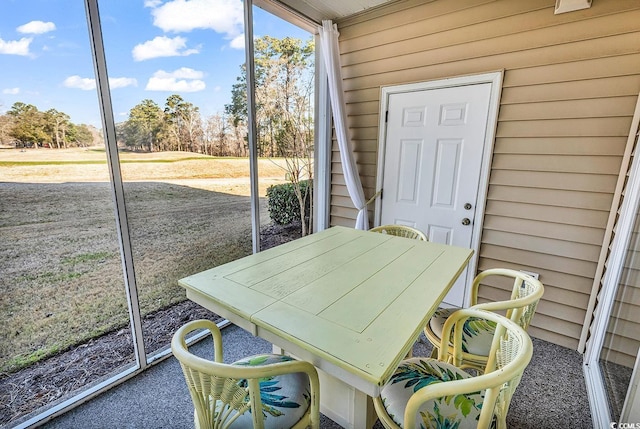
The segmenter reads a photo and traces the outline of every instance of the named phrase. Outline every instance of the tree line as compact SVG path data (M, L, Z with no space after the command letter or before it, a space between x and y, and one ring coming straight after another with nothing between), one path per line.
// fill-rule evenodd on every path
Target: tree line
M36 148L65 148L94 146L102 141L99 131L93 126L82 124L74 124L66 113L53 109L41 111L34 105L16 101L5 115L0 115L0 143L7 145L12 145L18 148L32 147Z
M288 38L281 39L265 36L254 42L257 146L258 157L306 157L313 146L313 91L314 87L313 58L314 47L312 39L304 43L300 39ZM224 112L203 118L198 107L187 101L176 93L168 97L163 108L150 99L145 99L130 110L128 120L117 125L118 138L124 146L134 150L151 151L189 151L215 156L248 156L247 127L248 120L246 86L246 67L243 65L232 89L231 102L225 106Z
M201 153L216 156L246 156L245 132L240 126L233 129L229 128L230 119L225 115L217 114L206 118L202 118L198 107L186 101L177 93L167 97L164 109L152 100L146 99L131 109L127 121L120 123L116 125L118 140L120 145L131 150L152 152L159 151L185 151Z
M308 158L313 149L313 132L314 46L312 38L305 42L289 37L281 39L265 36L256 40L254 45L257 148L260 157L281 157ZM187 151L216 156L234 156L243 157L248 155L247 122L246 68L243 64L231 92L231 102L225 106L224 111L207 117L202 117L200 109L177 94L170 95L162 107L152 100L145 99L131 109L126 121L116 124L119 147L137 151ZM69 115L54 109L42 112L35 106L17 101L5 115L0 115L0 142L18 147L53 148L83 147L103 143L96 130L86 125L71 123Z

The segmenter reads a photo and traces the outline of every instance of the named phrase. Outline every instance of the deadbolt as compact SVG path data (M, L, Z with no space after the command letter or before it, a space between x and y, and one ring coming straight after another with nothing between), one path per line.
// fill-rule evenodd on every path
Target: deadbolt
M464 218L461 223L463 224L461 225L466 225L464 226L470 225L471 222L469 218Z
M471 210L472 206L470 203L466 203L464 206L464 209L469 210Z

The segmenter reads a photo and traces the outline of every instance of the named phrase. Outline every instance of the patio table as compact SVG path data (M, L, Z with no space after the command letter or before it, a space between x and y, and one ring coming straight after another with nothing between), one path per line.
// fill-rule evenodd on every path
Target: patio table
M188 298L256 335L272 343L276 348L315 364L321 377L321 412L345 427L352 428L371 427L376 418L369 396L377 396L403 357L411 350L423 327L467 264L473 250L337 226L193 275L178 281L184 287Z

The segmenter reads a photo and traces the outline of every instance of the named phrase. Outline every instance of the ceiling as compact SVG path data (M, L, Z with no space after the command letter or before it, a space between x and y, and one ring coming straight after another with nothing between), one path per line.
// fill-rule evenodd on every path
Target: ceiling
M337 20L341 18L362 12L370 8L375 7L394 0L278 0L282 3L318 23L325 19Z
M399 0L254 0L254 4L262 8L282 17L282 11L285 10L292 12L308 25L312 23L319 24L324 20L331 20L335 21L367 10L384 4L393 2ZM303 22L294 22L304 27ZM290 22L292 17L289 17Z
M255 3L270 3L288 9L306 20L315 22L317 24L324 20L331 20L336 21L365 11L385 4L402 0L254 0ZM592 0L556 0L556 5L555 14L574 11L591 7Z

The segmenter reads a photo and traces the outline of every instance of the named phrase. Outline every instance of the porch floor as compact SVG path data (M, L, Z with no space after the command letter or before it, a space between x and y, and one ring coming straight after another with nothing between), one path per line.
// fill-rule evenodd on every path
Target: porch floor
M179 364L175 358L170 357L137 376L45 424L44 428L103 428L107 427L128 428L193 428L193 406ZM575 351L534 338L534 356L524 375L512 401L507 421L508 427L513 429L554 428L569 426L573 428L591 428L592 424L582 367L582 355ZM244 356L271 351L271 344L233 325L222 329L225 361L234 361ZM430 351L423 336L414 348L414 356L427 356ZM339 425L323 415L320 428L339 429ZM211 341L207 338L193 347L210 348ZM378 421L374 428L383 428Z

